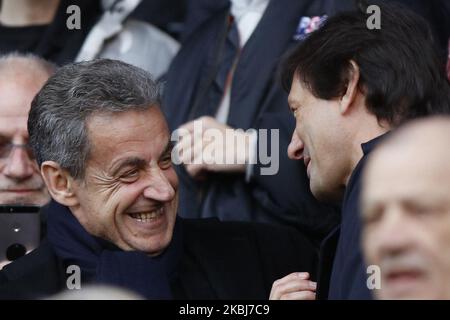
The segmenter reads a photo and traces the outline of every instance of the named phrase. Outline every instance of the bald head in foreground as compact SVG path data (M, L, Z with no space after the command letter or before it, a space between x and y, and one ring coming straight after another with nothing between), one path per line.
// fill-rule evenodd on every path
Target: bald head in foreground
M0 204L20 204L45 205L50 199L48 192L42 179L32 151L28 144L27 122L31 101L47 80L56 71L56 66L36 56L12 53L0 57Z
M381 288L373 293L380 299L450 299L450 147L448 141L450 137L450 117L437 117L411 123L394 134L372 155L365 172L362 204L363 208L363 247L367 264L379 266L381 273Z

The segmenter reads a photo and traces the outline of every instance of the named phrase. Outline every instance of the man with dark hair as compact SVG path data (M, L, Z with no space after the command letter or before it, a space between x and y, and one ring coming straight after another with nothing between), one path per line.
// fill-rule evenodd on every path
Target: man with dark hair
M61 67L48 81L33 100L28 121L30 142L52 200L47 211L47 241L30 254L10 264L0 272L0 296L6 298L31 298L53 294L70 287L71 279L77 278L83 289L89 283L119 286L151 299L264 299L268 297L271 284L275 279L299 268L312 269L315 259L315 250L303 236L291 228L280 228L244 223L220 223L216 219L188 220L177 218L178 202L178 179L171 162L171 143L167 124L159 107L159 87L145 71L122 62L111 60L96 60Z
M180 140L177 146L186 157L182 157L181 165L176 167L180 180L180 215L189 218L200 218L216 217L225 221L251 221L294 226L303 232L308 232L309 237L319 243L338 222L338 209L318 202L309 191L306 173L302 165L289 159L284 151L288 146L295 123L287 112L287 96L277 80L277 68L283 54L307 33L316 29L326 12L310 7L313 1L309 0L294 1L290 0L227 0L223 1L208 1L207 8L218 7L192 34L186 41L168 71L162 106L171 130L187 130L190 134ZM234 133L235 139L228 139L223 143L211 143L206 130ZM215 154L224 154L227 159L236 159L236 161L205 161L211 148ZM195 134L192 129L194 123L204 124L205 134ZM236 148L233 141L240 141L243 148ZM193 7L206 1L193 1ZM261 154L267 155L269 161L262 158Z
M426 24L420 17L403 7L391 5L381 5L381 28L372 30L367 27L368 15L365 10L340 14L329 19L322 28L310 35L288 58L284 75L285 88L290 88L289 105L296 119L296 127L288 151L290 158L304 161L310 181L311 190L315 197L325 202L342 203L341 229L337 228L322 243L318 290L318 298L343 299L368 299L372 296L366 284L367 275L360 252L359 196L360 190L360 174L369 153L388 131L407 120L432 114L444 114L450 111L450 92L443 68L433 44ZM278 298L293 291L315 291L303 283L307 280L287 276L275 284L271 296Z

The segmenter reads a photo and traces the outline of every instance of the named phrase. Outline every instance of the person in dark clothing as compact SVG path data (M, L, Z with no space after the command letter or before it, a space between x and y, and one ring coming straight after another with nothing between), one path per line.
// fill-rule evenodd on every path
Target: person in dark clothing
M219 0L215 1L201 0L191 0L186 2L186 12L184 21L183 25L184 25L181 35L182 42L186 41L196 30L199 27L206 21L219 12L229 7L230 0Z
M194 300L213 299L225 300L238 299L253 299L264 300L268 298L272 283L278 278L301 268L313 272L317 260L315 251L297 230L287 227L274 227L262 224L239 222L220 222L216 219L188 219L178 218L176 231L180 233L176 272L169 275L169 290L161 297L162 292L147 293L145 288L137 289L126 282L99 281L94 279L82 279L80 297L83 298L83 290L89 284L107 284L126 288L136 291L146 298ZM67 267L82 261L73 262L69 259L58 257L49 241L45 240L36 250L0 270L0 299L32 299L49 297L66 290L72 274ZM65 208L53 201L48 209L54 213L70 215ZM168 277L153 268L154 275L143 286L151 286L161 281L157 277ZM134 264L130 263L124 273L140 272L138 268L134 269ZM108 244L108 249L119 250L112 245ZM87 269L81 267L82 277ZM109 298L106 293L98 299ZM146 282L147 276L138 280ZM275 236L277 241L272 241Z
M148 299L190 298L195 299L268 299L271 284L276 278L300 268L313 271L316 260L315 249L305 237L292 228L279 228L241 223L221 223L214 219L201 221L177 219L178 197L178 180L171 163L171 143L167 124L159 107L159 86L146 71L116 60L100 59L63 66L51 77L33 100L28 121L30 142L52 200L47 210L47 239L37 250L10 264L0 272L0 297L5 298L34 298L56 293L65 288L70 288L77 276L82 287L87 284L105 284L130 290Z
M215 217L228 221L252 221L293 226L305 233L317 243L338 223L337 209L317 202L309 191L306 173L302 165L289 159L285 153L294 124L288 113L287 96L277 81L277 68L282 55L297 43L296 32L301 21L316 21L315 11L308 11L311 1L269 0L240 1L236 0L217 10L211 10L212 15L187 38L167 73L162 106L171 130L191 128L194 121L198 120L211 129L230 130L244 141L249 137L249 129L256 129L259 134L266 130L268 139L255 137L243 151L226 149L225 153L233 158L244 154L248 156L240 166L232 164L228 166L190 165L188 160L176 167L180 180L180 215L189 218L202 218ZM259 160L252 163L250 153L259 154L267 142L271 159L278 159L278 172L272 175L263 174L264 165ZM310 23L307 33L317 28L317 24ZM279 138L269 139L278 130ZM247 131L239 135L239 129ZM222 0L217 5L224 5Z
M59 65L63 65L70 62L91 60L97 58L107 58L121 60L139 67L149 72L156 78L162 77L167 70L172 59L178 50L179 44L167 34L154 26L133 16L134 10L142 10L146 8L139 6L140 0L85 0L74 2L66 0L43 0L39 1L29 0L20 1L4 0L0 9L0 53L18 52L23 53L33 53Z
M432 1L424 0L376 0L369 3L380 3L388 1L399 3L406 6L427 20L443 58L447 59L448 47L448 41L450 37L450 21L448 18L450 15L450 2L446 0L436 0ZM204 0L191 0L186 3L186 15L182 35L183 40L187 39L195 30L199 26L215 13L227 7L229 0L218 0L214 1ZM354 9L361 0L309 0L310 3L304 14L305 17L323 16L324 15L330 16L343 11Z
M361 183L361 173L368 154L391 129L408 120L433 114L445 114L450 112L450 90L441 61L424 20L403 6L391 4L380 5L382 27L378 29L367 29L368 14L365 9L339 14L328 19L322 27L305 39L287 59L283 78L285 89L290 90L289 104L297 123L288 151L291 159L304 160L312 192L320 200L330 202L342 202L342 214L341 223L323 242L320 255L317 295L307 295L310 297L337 299L371 299L371 293L367 286L367 274L360 250L359 198ZM278 297L297 291L299 296L303 297L302 291L316 292L304 285L305 279L288 278L274 286L272 295Z
M317 28L326 18L343 11L356 8L355 0L334 0L270 1L259 0L247 1L229 0L212 1L197 0L189 2L183 46L169 69L162 105L171 129L190 128L194 120L203 120L204 125L218 130L255 129L259 131L279 129L279 147L276 153L280 163L278 172L274 175L262 175L260 160L252 165L241 166L237 169L234 164L227 167L202 164L190 165L191 159L184 159L183 165L176 167L180 179L181 217L218 217L222 220L234 220L255 221L291 225L309 234L317 243L337 224L338 216L333 208L318 204L309 193L306 173L302 165L289 160L285 153L294 125L287 112L287 97L278 83L277 71L281 58L309 33ZM228 149L224 152L229 155L257 154L266 141L253 138L253 142L248 142L248 149L233 152ZM422 13L428 1L395 0L412 7ZM252 140L251 136L242 136L243 140ZM250 156L242 161L251 162ZM194 150L193 145L186 153ZM196 153L201 157L201 150Z

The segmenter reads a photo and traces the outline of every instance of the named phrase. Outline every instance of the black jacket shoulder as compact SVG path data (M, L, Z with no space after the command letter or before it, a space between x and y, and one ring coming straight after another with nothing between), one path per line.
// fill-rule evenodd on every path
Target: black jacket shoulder
M0 299L31 299L49 296L57 293L62 289L65 281L63 265L53 252L48 242L45 239L38 248L23 257L4 267L0 272Z
M316 270L316 249L296 230L291 228L244 222L221 222L216 218L211 219L181 219L184 245L183 262L179 273L181 294L176 296L185 299L267 299L274 281L292 272ZM0 272L0 299L31 299L51 296L65 289L66 273L62 261L55 255L48 243L44 241L41 246L29 254L6 266Z
M260 252L266 255L275 256L285 255L294 251L300 256L309 256L313 257L317 255L317 249L310 240L295 228L286 226L273 225L265 223L261 223L237 221L221 221L216 218L208 218L204 219L182 219L184 236L189 241L193 241L215 246L228 245L230 239L245 239L253 241L257 244Z
M245 222L220 222L215 218L208 219L183 219L183 237L188 245L185 249L186 256L184 261L195 260L197 266L188 268L202 270L202 276L197 271L196 283L192 281L187 287L192 294L186 293L189 298L204 299L267 299L274 281L294 272L310 272L314 280L317 267L317 251L307 238L294 228L257 223ZM204 286L200 290L197 284L203 282ZM195 295L202 291L205 295ZM209 289L202 290L209 284Z

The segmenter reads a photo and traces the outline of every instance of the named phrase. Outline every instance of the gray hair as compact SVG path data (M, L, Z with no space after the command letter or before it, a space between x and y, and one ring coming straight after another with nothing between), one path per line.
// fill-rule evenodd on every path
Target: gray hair
M23 76L30 77L30 78L37 73L42 74L49 76L53 75L56 71L58 67L51 62L31 53L27 53L11 52L11 53L0 55L0 76L4 76L12 72L17 72L19 68L27 70L25 71Z
M91 148L88 135L87 122L91 116L103 113L117 113L135 110L148 110L151 106L160 104L160 86L152 78L150 74L139 68L120 61L105 59L99 59L91 61L70 64L61 68L47 82L34 99L31 106L28 122L29 140L39 165L46 161L55 161L75 179L84 179L85 164L89 158Z

